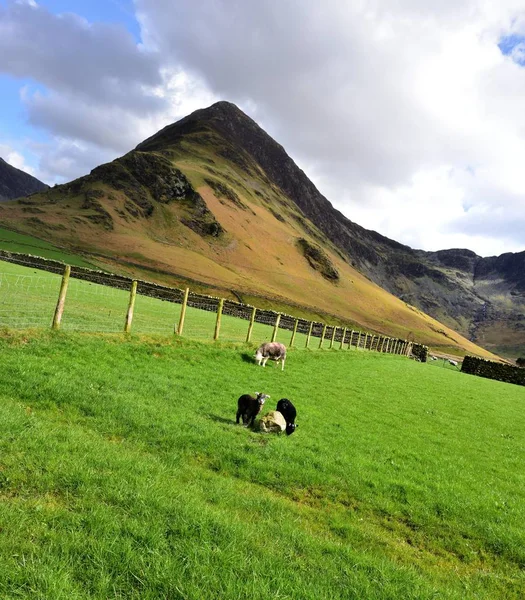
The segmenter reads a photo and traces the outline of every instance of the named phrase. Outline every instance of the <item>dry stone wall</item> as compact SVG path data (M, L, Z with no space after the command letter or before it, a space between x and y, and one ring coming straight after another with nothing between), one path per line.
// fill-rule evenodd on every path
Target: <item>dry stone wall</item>
M511 365L499 363L471 356L465 356L462 365L461 371L469 374L514 384L525 386L525 370Z

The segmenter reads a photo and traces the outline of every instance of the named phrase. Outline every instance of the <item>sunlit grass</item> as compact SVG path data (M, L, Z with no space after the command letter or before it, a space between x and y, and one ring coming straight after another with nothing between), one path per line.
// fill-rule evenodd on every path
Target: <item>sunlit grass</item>
M61 275L0 261L0 326L23 328L32 327L51 327L60 288ZM129 292L77 279L70 278L61 326L63 331L82 331L116 333L123 332L129 300ZM137 294L132 325L132 333L158 334L172 336L178 327L181 305ZM188 307L184 323L183 336L193 339L212 340L215 332L216 316L214 312ZM245 342L250 321L222 314L220 333L220 341ZM270 340L273 332L273 326L258 323L254 323L251 341L256 344ZM292 331L279 330L277 339L287 344L291 341ZM306 346L306 334L296 333L294 345L300 349ZM319 348L319 339L312 338L310 348ZM325 339L323 347L328 348L331 340ZM339 348L340 344L336 343L333 348Z
M66 262L68 264L90 268L94 268L92 264L81 257L70 252L61 249L50 243L30 235L23 234L2 228L0 228L0 249L19 253L30 254L54 260Z
M521 442L525 421L521 388L377 353L291 351L285 370L256 367L246 347L193 342L176 338L5 331L0 343L0 531L0 598L314 598L486 598L521 598L524 583L525 459ZM271 394L268 410L282 397L289 397L297 407L299 428L293 436L264 436L233 425L238 395L256 390Z

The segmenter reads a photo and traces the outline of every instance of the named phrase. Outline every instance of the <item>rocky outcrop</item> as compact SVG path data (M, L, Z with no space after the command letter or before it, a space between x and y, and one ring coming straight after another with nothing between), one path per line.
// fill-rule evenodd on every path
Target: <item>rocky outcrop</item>
M339 279L339 273L330 260L320 247L312 244L302 237L297 240L297 245L312 269L319 272L324 278L332 282L337 282Z

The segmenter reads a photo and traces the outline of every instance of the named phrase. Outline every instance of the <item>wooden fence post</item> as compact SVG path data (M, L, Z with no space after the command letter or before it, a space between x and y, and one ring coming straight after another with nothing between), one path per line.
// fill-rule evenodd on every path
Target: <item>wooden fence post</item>
M347 332L347 328L345 327L343 331L343 332L340 345L340 350L343 349L344 341Z
M66 265L64 271L63 275L57 303L52 324L52 329L58 330L60 327L63 312L64 308L68 285L71 269L71 265Z
M255 319L257 308L253 306L250 320L246 339L246 343L248 343L251 341L251 337L253 329Z
M130 296L129 300L124 329L124 333L130 333L131 327L133 317L137 288L137 280L133 280L130 292Z
M364 343L363 345L363 349L366 350L367 348L368 335L369 334L365 333Z
M296 319L294 325L294 327L289 345L291 347L292 347L294 343L297 330L298 326L298 319Z
M181 307L181 311L178 326L175 332L178 335L182 335L183 331L186 311L188 298L189 294L189 287L186 287Z
M313 327L313 322L310 322L309 330L307 336L305 346L307 349L309 346L310 340Z
M281 313L278 313L276 319L274 326L274 329L272 335L271 342L275 342L277 337L278 330L281 316Z
M354 330L351 330L351 331L348 344L348 351L351 347L353 338Z
M322 344L323 344L326 331L327 325L325 324L324 323L322 333L319 345L319 348L322 348Z
M214 335L213 339L214 339L215 342L219 337L221 323L221 319L223 308L224 302L224 298L220 298L217 312L217 316Z
M332 349L334 344L336 332L338 327L334 326L333 329L331 340L329 348Z

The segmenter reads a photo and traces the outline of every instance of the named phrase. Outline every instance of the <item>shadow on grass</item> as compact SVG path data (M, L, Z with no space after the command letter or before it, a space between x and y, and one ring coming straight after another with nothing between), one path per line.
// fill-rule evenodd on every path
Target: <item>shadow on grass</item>
M244 352L241 354L241 358L243 362L248 363L255 364L254 355L246 352Z
M235 420L235 418L228 419L218 415L212 414L207 414L206 417L216 422L231 425L236 425Z

